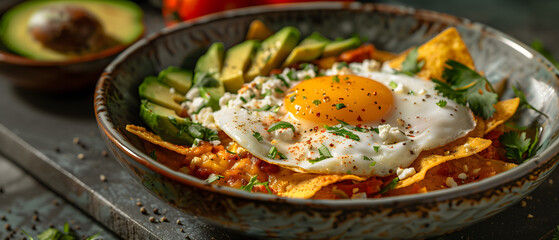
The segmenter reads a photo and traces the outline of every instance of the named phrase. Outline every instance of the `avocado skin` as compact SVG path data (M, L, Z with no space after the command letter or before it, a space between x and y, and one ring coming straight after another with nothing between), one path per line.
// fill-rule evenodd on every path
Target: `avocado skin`
M226 91L231 92L237 92L237 90L241 88L245 81L244 78L244 74L247 68L250 64L255 51L259 44L259 42L255 40L247 40L232 47L226 52L223 67L221 74L220 79L223 83Z
M207 73L218 80L221 71L223 60L224 50L224 46L222 42L218 42L212 44L208 49L206 53L199 58L197 62L194 70L195 74L203 73ZM198 79L195 75L194 81L194 84L196 84Z
M180 117L172 110L146 100L142 100L140 111L140 116L147 125L158 135L164 140L179 145L190 145L194 142L194 138L188 134L188 131L181 130L179 127L189 126L191 123L190 119Z
M284 68L294 64L302 62L306 62L318 59L322 54L325 47L330 41L317 32L314 33L305 38L299 45L294 48L285 61L282 66Z
M361 45L361 40L356 36L343 40L330 42L324 47L324 51L322 57L338 56L339 55L344 51L359 47L360 43Z
M298 29L292 26L288 26L283 28L271 36L264 40L255 55L252 65L245 75L245 82L250 82L257 76L261 75L264 76L268 75L272 69L279 67L284 60L288 56L298 43L300 37L300 33Z
M181 112L182 108L179 103L186 100L184 96L177 93L171 93L170 87L159 81L157 77L151 76L147 76L144 80L139 87L139 94L141 98L147 99L155 103L173 110L176 112Z
M158 75L158 80L163 83L173 88L182 95L186 94L192 85L193 77L192 71L172 66L171 66L161 71Z

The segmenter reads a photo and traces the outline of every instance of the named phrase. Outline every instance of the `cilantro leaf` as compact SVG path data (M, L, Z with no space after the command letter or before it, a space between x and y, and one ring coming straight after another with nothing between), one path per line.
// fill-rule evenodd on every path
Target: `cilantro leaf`
M531 43L531 47L535 50L539 52L541 54L553 64L558 68L559 68L559 62L556 61L552 55L548 50L544 48L543 44L540 41L536 40Z
M337 103L339 104L335 104L336 109L338 110L342 109L346 107L345 104L341 103Z
M557 225L557 230L554 232L552 240L559 240L559 225Z
M319 100L313 100L313 102L311 102L317 106L321 104L321 101Z
M279 159L286 159L285 155L284 155L278 151L276 147L274 146L272 146L269 151L268 156L268 157L272 159L276 159L276 156L279 156Z
M395 188L395 187L398 183L399 182L399 178L398 177L394 177L396 178L393 178L389 184L382 188L379 192L379 194L383 194Z
M517 108L521 109L524 108L528 108L533 110L549 119L549 117L544 113L540 111L534 107L530 104L528 102L524 94L519 88L520 87L515 87L513 84L512 87L514 93L520 100L519 107Z
M348 130L341 127L326 127L327 131L328 129L330 134L331 132L332 134L342 136L356 141L360 141L360 137L357 135Z
M220 175L213 174L209 176L205 181L209 183L213 183L213 182L218 180L224 178L224 176Z
M438 106L442 108L446 106L447 105L447 101L445 100L441 100L435 104L439 105Z
M314 164L315 163L321 161L325 159L331 158L332 156L327 147L323 145L322 145L318 148L319 156L320 157L313 159L308 159L309 162Z
M271 125L267 131L270 132L272 132L279 129L290 128L291 128L294 133L296 130L294 126L291 123L283 121L279 121Z
M376 160L375 162L373 159L366 156L363 156L363 159L367 161L371 161L371 164L368 166L372 167L376 164Z
M410 76L412 76L419 72L423 67L425 63L425 61L424 60L418 61L418 47L415 47L415 48L411 50L409 54L406 57L401 66L401 70L395 72L398 74L404 74Z
M446 67L441 77L447 82L435 79L431 80L436 84L435 89L444 96L453 100L462 105L468 105L475 114L486 119L492 117L496 110L493 105L497 103L498 99L498 95L494 91L489 81L478 73L464 65L454 60L449 60L445 63L450 67ZM491 91L486 90L488 85Z
M390 87L394 89L398 87L398 84L396 82L392 81L390 81L389 84Z
M258 132L254 131L253 130L253 134L252 136L258 140L256 141L262 141L263 139L262 135Z
M261 106L263 107L256 109L252 109L255 111L261 112L263 111L267 111L271 109L272 108L271 106L267 104L268 105Z
M532 142L530 138L526 138L526 132L519 133L514 131L510 131L504 133L499 137L500 143L504 145L506 152L506 157L510 159L514 160L519 164L523 162L527 159L535 155L536 151L542 146L538 147L537 148L537 144L539 135L539 131L537 131Z
M375 152L378 152L380 148L380 146L373 146Z
M259 182L257 178L258 175L253 175L255 176L252 176L248 183L240 188L240 189L248 192L252 192L253 187L257 185L264 185L267 190L269 194L273 194L272 193L268 185L268 182Z
M335 76L332 76L332 82L334 82L339 83L340 81L339 77L337 75L333 75Z

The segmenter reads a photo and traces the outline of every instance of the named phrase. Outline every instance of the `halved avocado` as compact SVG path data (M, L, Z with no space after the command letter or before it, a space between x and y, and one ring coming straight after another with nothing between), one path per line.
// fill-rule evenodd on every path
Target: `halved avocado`
M64 0L35 0L24 2L12 8L5 13L0 20L0 38L6 47L15 53L33 59L45 61L63 61L83 55L93 53L87 50L77 52L62 52L46 47L33 37L29 30L28 26L31 16L39 10L55 6L70 6L84 9L94 15L100 23L106 37L111 39L111 43L118 45L126 45L131 43L138 39L144 33L144 26L142 22L142 17L143 13L140 7L130 1L94 0L84 0L80 1Z
M338 56L339 55L344 51L359 47L361 43L361 41L359 37L355 36L344 40L339 40L328 43L324 48L323 54L322 57Z
M315 31L314 33L305 38L302 42L293 49L287 58L284 62L282 66L284 68L297 63L302 62L306 62L310 61L315 60L321 56L325 47L330 41L319 33Z
M226 52L222 71L220 79L223 83L225 88L228 92L234 92L236 93L238 89L240 89L245 82L244 78L244 74L247 68L250 64L256 48L259 44L259 42L255 40L247 40L243 42L236 45L231 48Z
M158 80L173 88L178 92L184 95L187 93L192 85L193 80L193 76L192 71L181 68L171 66L161 71L158 75Z

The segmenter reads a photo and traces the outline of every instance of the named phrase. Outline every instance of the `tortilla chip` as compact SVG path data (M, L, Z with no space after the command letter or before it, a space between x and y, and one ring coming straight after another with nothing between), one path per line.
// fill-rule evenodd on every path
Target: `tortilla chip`
M429 80L434 78L437 79L442 79L442 73L445 69L446 61L450 59L457 61L475 70L475 66L471 56L466 46L460 36L456 28L448 28L418 48L418 61L426 61L421 71L416 74L418 77ZM411 48L393 60L389 61L389 66L395 69L400 69L402 64Z
M277 191L278 195L281 196L293 198L311 198L324 187L334 183L346 180L364 181L367 179L353 175L326 175L320 174L298 173L290 173L286 174L272 176L275 178L270 183L270 187Z
M442 170L457 173L465 173L467 177L475 177L478 182L481 178L486 178L509 170L517 166L517 164L507 162L499 160L485 159L476 154L471 156L450 161L447 166L448 170ZM422 180L416 183L406 187L397 189L387 192L388 196L402 195L427 192L448 188L450 187L446 185L447 175L439 174L441 170L442 165L438 165L426 172L426 177ZM471 179L467 179L466 182L471 182Z
M477 138L478 137L482 138L485 134L485 130L486 126L485 121L482 117L474 116L474 120L476 123L476 125L474 129L468 133L467 137Z
M149 142L183 155L186 155L190 152L190 148L185 146L177 145L170 143L161 139L161 137L149 131L143 127L132 125L127 125L126 130Z
M410 166L416 170L416 174L408 178L401 180L395 188L402 188L423 180L427 171L432 168L445 162L470 156L479 152L480 152L490 146L492 142L489 140L481 138L472 138L469 137L465 138L461 138L440 148L422 152L419 156Z
M496 110L495 114L490 118L485 121L485 134L487 134L506 121L515 114L520 102L520 98L507 99L509 100L500 101L493 106L497 109Z

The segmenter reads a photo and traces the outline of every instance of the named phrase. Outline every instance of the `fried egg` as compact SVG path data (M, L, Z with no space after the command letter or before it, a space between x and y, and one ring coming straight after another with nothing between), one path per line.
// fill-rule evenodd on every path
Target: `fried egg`
M213 114L216 123L225 133L255 156L267 162L285 167L300 172L334 174L353 174L363 176L386 176L396 173L399 168L406 168L415 160L422 151L442 146L465 135L476 127L473 115L468 108L437 94L432 82L405 75L367 70L363 68L353 71L346 68L345 72L351 74L345 75L334 69L325 72L326 76L315 76L316 72L309 70L296 71L288 68L281 74L270 77L259 77L235 94L226 94L221 101L221 109Z

